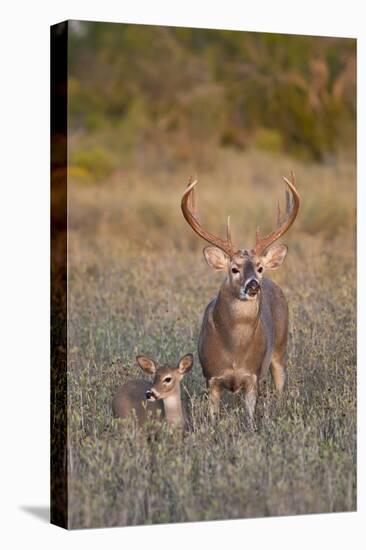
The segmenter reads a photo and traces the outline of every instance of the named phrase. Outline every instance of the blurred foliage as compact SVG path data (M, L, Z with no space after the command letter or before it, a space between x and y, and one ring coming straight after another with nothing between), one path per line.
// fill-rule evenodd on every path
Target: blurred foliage
M112 155L108 154L106 150L101 147L94 146L84 150L71 150L70 157L70 163L69 176L82 180L89 181L91 175L94 181L98 181L110 175L116 167L116 163Z
M161 161L177 162L198 159L203 163L207 150L212 157L213 147L222 146L244 149L251 146L275 152L281 150L305 159L328 160L340 151L353 152L355 144L356 97L356 41L352 39L303 36L277 34L72 21L70 25L69 55L69 126L72 135L78 136L78 167L93 173L96 168L88 162L97 152L96 178L108 175L113 165L130 160L139 163L152 151ZM102 136L110 157L94 150Z

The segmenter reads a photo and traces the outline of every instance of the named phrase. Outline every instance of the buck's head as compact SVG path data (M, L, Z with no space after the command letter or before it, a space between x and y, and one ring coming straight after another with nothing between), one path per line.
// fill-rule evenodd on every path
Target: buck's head
M196 209L195 190L197 180L191 182L183 195L181 204L184 217L195 232L212 245L203 249L204 256L210 267L216 271L226 272L229 286L234 296L241 300L255 300L260 293L263 276L266 270L274 270L281 266L287 256L287 247L284 245L270 246L288 230L295 220L300 206L300 198L295 185L295 177L291 172L291 182L287 178L283 178L287 185L286 194L286 215L285 220L281 220L281 212L278 204L277 223L277 228L265 237L260 236L258 229L256 233L256 243L252 249L237 249L232 244L229 219L227 225L227 238L224 240L206 231L199 223Z
M153 401L163 399L163 400L177 392L179 389L180 383L185 374L189 372L193 365L193 354L187 354L180 359L177 365L173 367L166 365L159 366L155 361L145 356L140 355L136 357L136 360L141 369L147 374L154 376L153 382L150 389L146 390L146 400Z

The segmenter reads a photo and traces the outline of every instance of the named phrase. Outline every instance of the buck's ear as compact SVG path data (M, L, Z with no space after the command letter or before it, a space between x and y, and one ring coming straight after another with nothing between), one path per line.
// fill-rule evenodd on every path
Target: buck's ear
M289 248L285 245L280 245L276 246L270 248L266 253L266 254L261 257L261 262L264 268L268 270L274 270L282 265L286 257Z
M151 359L145 356L141 355L140 355L136 357L136 360L141 369L146 373L154 375L156 372L157 367L155 362Z
M178 364L178 369L181 374L185 374L190 371L193 365L193 356L192 354L188 354L183 357L180 360Z
M229 257L220 249L214 246L208 246L203 249L203 253L207 263L213 270L220 271L226 269L228 266L229 261Z

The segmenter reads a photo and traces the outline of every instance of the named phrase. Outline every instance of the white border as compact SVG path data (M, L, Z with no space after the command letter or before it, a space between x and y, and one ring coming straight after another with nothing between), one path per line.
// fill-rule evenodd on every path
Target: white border
M194 524L84 531L67 533L24 511L21 506L46 506L49 493L49 417L48 398L49 382L49 25L68 18L218 28L354 37L358 37L359 196L358 216L359 244L358 256L359 332L365 325L365 268L365 193L362 182L366 185L364 160L362 154L365 149L365 27L361 0L345 2L310 0L299 2L281 0L249 2L229 0L222 2L186 0L178 3L159 0L133 2L64 0L60 3L14 1L2 3L1 54L1 186L1 337L1 492L1 539L9 541L5 547L20 547L31 544L38 548L79 548L80 544L95 548L111 543L123 544L125 548L156 547L184 548L188 545L203 545L218 548L225 546L264 548L322 548L361 547L362 523L365 519L365 376L362 371L365 364L365 347L359 337L359 492L358 513L204 523Z

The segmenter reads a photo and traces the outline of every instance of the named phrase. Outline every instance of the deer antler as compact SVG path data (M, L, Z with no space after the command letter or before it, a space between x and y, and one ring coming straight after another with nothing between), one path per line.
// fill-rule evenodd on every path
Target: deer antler
M296 219L299 210L300 202L300 197L296 188L296 182L294 173L291 170L291 182L285 176L283 178L288 188L286 188L286 220L281 224L281 213L279 204L278 202L277 221L277 228L265 237L261 237L258 228L256 234L256 243L253 250L257 256L261 255L272 243L278 239L289 229ZM289 191L291 192L292 198L291 197Z
M182 211L185 218L188 223L196 233L208 242L219 248L223 251L230 257L231 257L235 254L236 250L233 245L231 240L230 221L230 217L228 217L227 224L227 239L225 240L215 236L204 229L199 222L198 217L196 203L195 188L199 180L190 178L188 186L182 197L181 204Z

